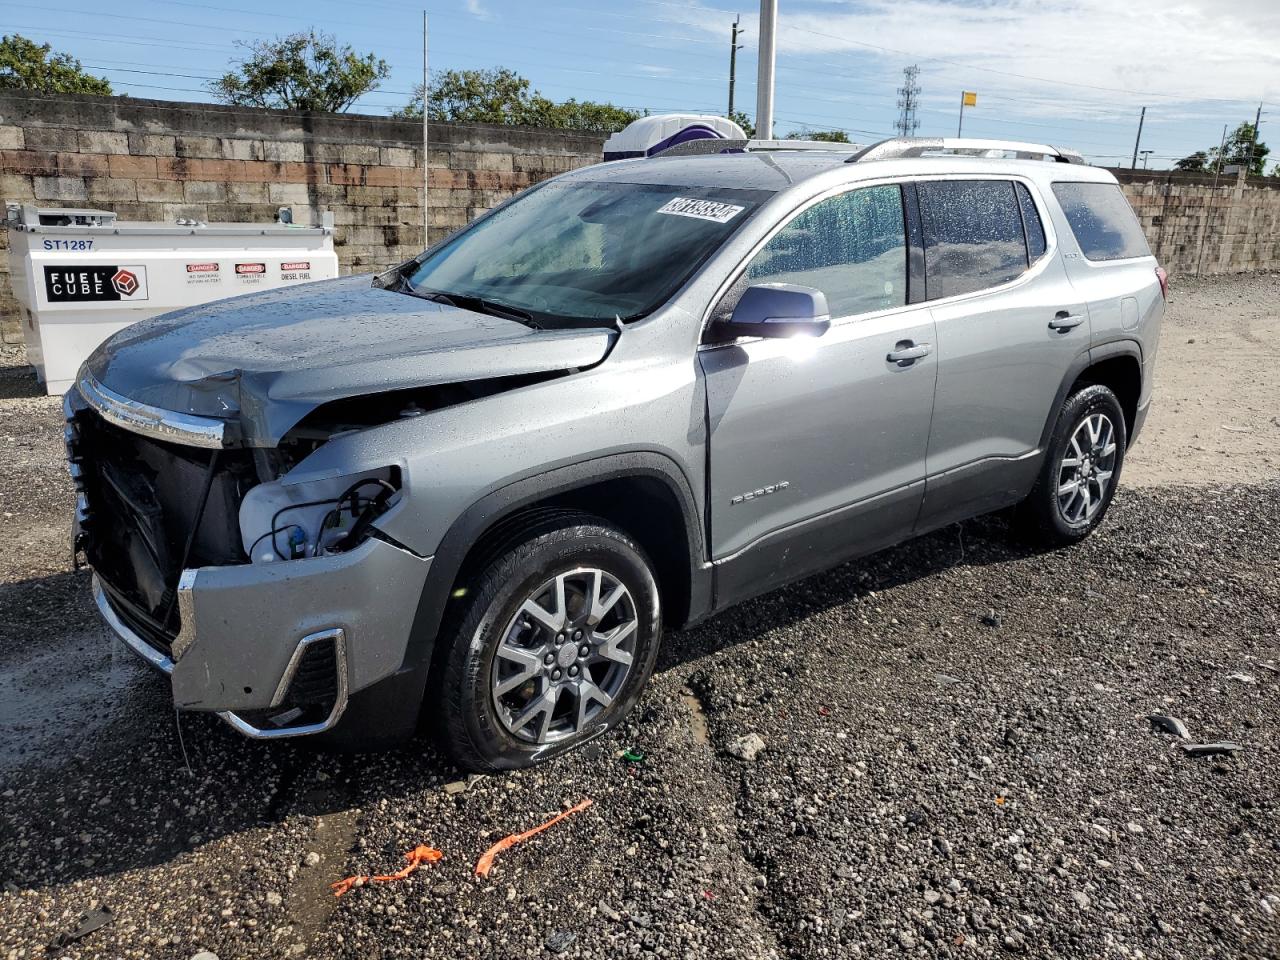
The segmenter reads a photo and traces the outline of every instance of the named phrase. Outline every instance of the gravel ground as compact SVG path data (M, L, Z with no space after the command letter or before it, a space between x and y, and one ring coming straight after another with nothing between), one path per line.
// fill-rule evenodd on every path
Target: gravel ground
M699 628L668 637L654 682L629 725L579 753L533 771L464 781L427 743L367 758L245 742L207 716L174 716L164 685L107 638L65 550L71 503L61 464L58 403L38 396L12 351L0 361L0 503L5 546L0 553L0 958L33 958L94 905L112 909L113 922L60 952L62 957L320 957L712 957L989 956L1256 958L1280 956L1280 489L1275 476L1280 430L1250 415L1248 445L1204 438L1227 451L1196 473L1200 485L1152 478L1187 444L1173 417L1135 448L1132 476L1098 534L1074 549L1036 554L1011 545L998 519L972 521L736 608ZM1265 310L1280 284L1268 278L1207 283L1176 295L1159 376L1160 396L1198 396L1182 357L1206 339L1278 329ZM527 829L585 797L594 805L501 856L487 881L471 875L477 856L500 836ZM407 881L356 889L335 901L327 885L351 873L391 873L419 843L445 852ZM1146 719L1153 712L1181 717L1195 742L1233 741L1235 754L1194 758ZM1202 424L1239 423L1230 388L1213 380L1199 391ZM752 761L733 755L751 733L765 744Z
M1125 470L1125 483L1138 486L1203 484L1207 482L1254 482L1280 476L1280 274L1200 281L1175 278L1159 350L1156 375L1157 400Z

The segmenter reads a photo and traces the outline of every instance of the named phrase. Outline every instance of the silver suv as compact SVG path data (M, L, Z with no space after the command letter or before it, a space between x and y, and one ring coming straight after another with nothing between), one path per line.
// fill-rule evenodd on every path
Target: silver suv
M848 154L771 152L624 160L578 170L529 189L392 272L244 296L142 322L113 337L86 363L66 401L68 450L78 494L76 546L93 566L96 603L118 636L169 677L178 708L217 712L246 736L270 738L322 733L364 742L411 733L424 713L462 766L483 770L520 767L552 757L611 728L632 708L653 668L661 634L813 572L978 514L1014 506L1015 527L1049 545L1077 542L1101 523L1148 407L1166 282L1114 177L1052 147L984 142L891 140Z

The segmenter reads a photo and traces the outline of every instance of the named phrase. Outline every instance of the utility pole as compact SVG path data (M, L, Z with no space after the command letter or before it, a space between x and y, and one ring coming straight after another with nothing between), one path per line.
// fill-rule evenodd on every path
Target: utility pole
M1135 169L1140 145L1145 116L1145 106L1141 109L1140 119L1131 167L1131 169Z
M422 137L423 193L424 249L430 246L429 160L429 81L428 58L428 15L424 9L423 14L423 73L422 88L423 104Z
M1206 205L1205 212L1201 225L1199 238L1195 276L1200 277L1206 232L1210 211L1210 207ZM1224 125L1212 186L1212 199L1217 197L1216 191L1222 164L1222 156L1228 129L1228 125Z
M916 114L919 101L920 89L917 79L919 71L917 64L904 68L904 82L902 87L898 88L899 97L897 104L900 109L900 114L895 126L898 135L905 138L914 136L919 124Z
M758 58L757 105L755 124L757 139L768 140L773 138L774 85L776 28L777 20L777 0L760 0L760 11Z
M738 44L738 36L744 31L739 27L740 16L735 14L735 19L732 25L728 93L728 107L727 118L732 120L734 109L734 99L736 72L736 52L743 47Z
M1255 151L1256 145L1259 139L1259 130L1262 108L1261 101L1255 116L1255 123L1253 129L1253 136L1251 141L1248 162L1245 171L1246 179L1252 171L1252 165L1255 155Z
M1225 142L1229 125L1224 125L1223 133L1221 138L1219 151L1216 158L1215 169L1215 180L1214 185L1216 188L1217 177L1220 173L1223 165L1223 156L1225 148Z

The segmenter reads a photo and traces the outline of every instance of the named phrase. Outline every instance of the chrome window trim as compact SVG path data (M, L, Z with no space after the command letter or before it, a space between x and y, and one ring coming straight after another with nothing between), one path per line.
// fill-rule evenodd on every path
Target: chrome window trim
M103 386L90 373L83 373L76 386L85 401L107 421L125 430L163 441L208 449L222 449L225 445L226 423L220 420L165 410L127 398Z
M707 342L706 338L715 308L758 253L796 216L818 203L835 196L865 187L914 184L948 180L1000 180L1022 184L1027 187L1040 217L1046 240L1046 252L1017 277L998 285L943 298L931 299L877 311L832 318L832 326L896 313L929 308L981 297L994 292L1002 292L1030 282L1044 273L1060 251L1056 226L1046 214L1047 205L1035 178L1020 172L973 171L975 172L911 173L853 180L830 187L798 204L780 218L769 230L731 270L703 309L697 350L716 349L726 346L754 342L760 338L740 338L718 342Z

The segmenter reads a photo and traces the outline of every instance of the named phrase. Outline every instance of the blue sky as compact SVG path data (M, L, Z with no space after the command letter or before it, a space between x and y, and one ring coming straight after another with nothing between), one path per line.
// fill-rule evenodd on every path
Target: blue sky
M1128 165L1141 107L1148 107L1143 142L1153 168L1219 141L1223 125L1251 120L1260 100L1280 99L1280 3L1275 0L1182 0L1175 8L1163 0L800 0L780 0L775 130L844 128L855 141L867 142L892 134L903 67L918 63L922 88L919 135L954 135L961 90L978 91L978 106L965 111L965 135L1013 138L1074 146L1099 163ZM726 110L729 26L738 13L745 29L739 58L737 106L754 114L758 4L752 0L432 0L430 50L434 69L503 66L514 68L550 97L606 100L656 112ZM234 43L315 27L389 61L392 76L354 108L382 115L403 104L421 75L421 4L335 0L282 0L255 8L249 0L120 0L110 5L71 0L50 7L0 0L0 29L54 44L134 96L187 100L209 99L201 88L238 54ZM1262 137L1280 150L1280 108L1264 102Z

